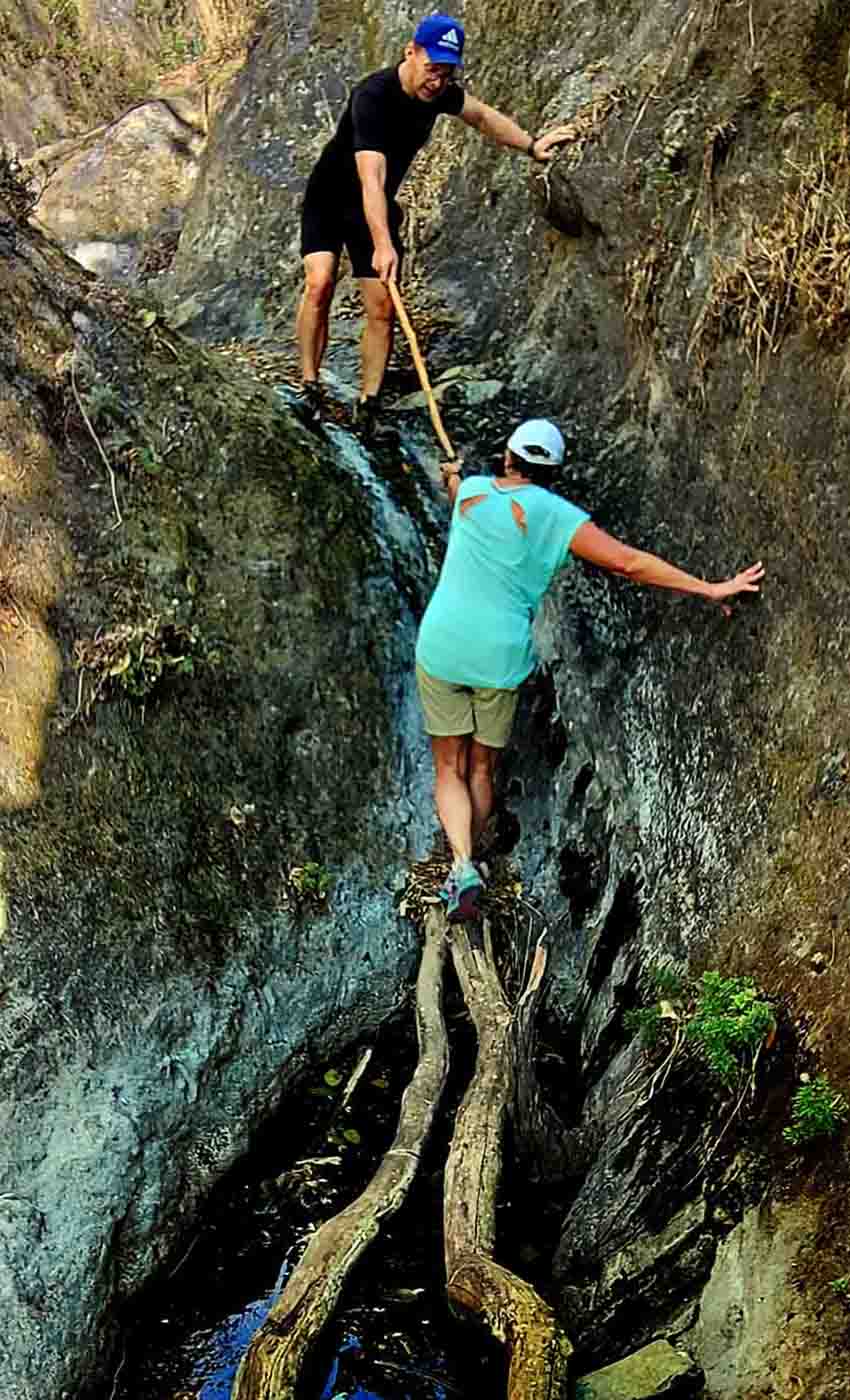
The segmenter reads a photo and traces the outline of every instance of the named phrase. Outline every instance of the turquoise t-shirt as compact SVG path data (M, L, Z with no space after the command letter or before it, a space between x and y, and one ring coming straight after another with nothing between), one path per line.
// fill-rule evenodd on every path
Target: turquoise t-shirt
M475 475L462 482L454 505L446 556L436 588L421 623L416 650L416 661L430 676L462 685L499 689L514 689L528 676L535 664L531 630L537 608L555 572L569 559L569 545L577 528L591 517L566 500L536 485L501 487L493 477Z

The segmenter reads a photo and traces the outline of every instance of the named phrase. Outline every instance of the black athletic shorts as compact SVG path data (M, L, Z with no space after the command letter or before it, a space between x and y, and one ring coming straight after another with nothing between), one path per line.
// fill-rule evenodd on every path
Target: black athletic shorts
M301 211L301 257L318 252L330 252L338 256L345 245L351 260L354 276L358 278L375 278L377 274L371 265L375 246L362 208L342 208L336 199L311 180L308 184ZM400 235L402 211L399 205L393 201L389 205L389 224L392 241L399 256L399 275L404 251Z

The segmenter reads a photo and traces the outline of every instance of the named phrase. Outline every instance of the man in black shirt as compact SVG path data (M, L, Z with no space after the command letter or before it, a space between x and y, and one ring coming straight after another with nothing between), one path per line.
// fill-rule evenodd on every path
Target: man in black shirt
M361 346L361 394L357 420L369 429L392 344L394 310L387 284L398 277L403 251L399 233L403 214L394 197L416 152L427 142L439 114L455 116L499 144L518 149L539 162L550 160L563 133L559 128L537 139L508 117L465 93L454 80L463 57L464 31L458 19L436 13L421 20L400 64L369 75L353 89L335 134L324 149L310 177L303 204L301 249L305 271L305 284L296 324L305 397L313 412L320 411L319 369L327 342L329 314L342 246L347 246L355 276L359 279L366 317Z

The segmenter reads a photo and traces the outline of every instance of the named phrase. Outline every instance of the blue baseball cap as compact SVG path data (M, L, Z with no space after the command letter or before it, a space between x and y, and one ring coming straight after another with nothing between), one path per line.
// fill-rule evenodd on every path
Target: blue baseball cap
M414 34L414 43L425 49L431 62L462 66L462 61L465 36L463 25L456 19L443 13L436 13L427 16L420 22Z

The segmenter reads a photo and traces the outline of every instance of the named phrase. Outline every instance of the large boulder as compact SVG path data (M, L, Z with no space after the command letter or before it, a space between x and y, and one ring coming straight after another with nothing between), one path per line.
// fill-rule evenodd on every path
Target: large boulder
M354 440L340 431L337 442L304 428L273 393L176 337L141 308L96 285L49 243L18 228L3 245L0 268L4 353L0 370L2 737L2 927L0 1229L2 1400L73 1392L102 1365L109 1315L167 1253L209 1183L244 1149L258 1120L307 1061L382 1019L399 997L415 956L415 932L394 910L406 863L431 841L430 778L412 699L413 616L429 575L428 552L414 520L399 511Z
M79 135L119 116L130 104L146 96L162 74L184 64L198 49L202 31L207 39L219 39L222 16L208 4L197 8L193 0L172 5L169 0L65 0L59 7L36 0L22 0L5 8L0 20L0 114L4 144L25 158L55 141Z
M41 150L33 164L35 171L49 175L38 203L38 220L81 265L112 281L137 281L146 249L157 240L170 238L175 247L186 203L193 189L206 137L205 89L200 87L149 98L84 138Z

